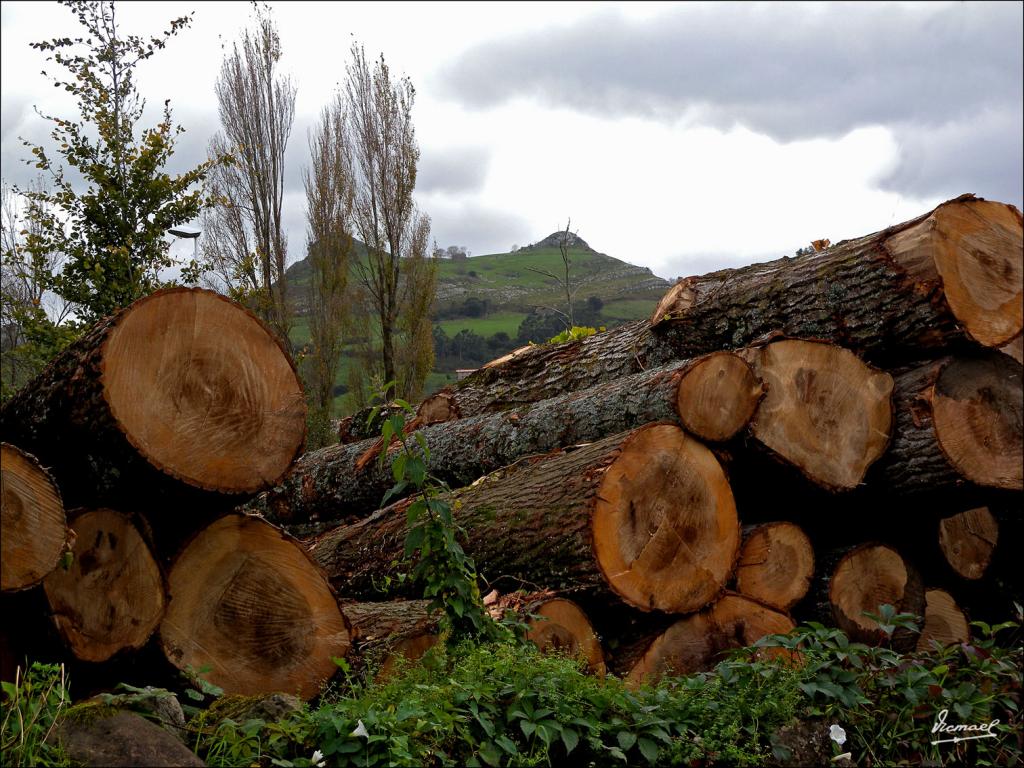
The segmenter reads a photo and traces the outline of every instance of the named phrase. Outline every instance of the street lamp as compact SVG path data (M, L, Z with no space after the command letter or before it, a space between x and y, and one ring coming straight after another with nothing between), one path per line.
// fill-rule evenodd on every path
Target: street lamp
M180 226L179 227L168 229L167 232L176 237L186 239L192 239L194 242L194 251L193 258L197 256L198 239L202 231L194 227Z

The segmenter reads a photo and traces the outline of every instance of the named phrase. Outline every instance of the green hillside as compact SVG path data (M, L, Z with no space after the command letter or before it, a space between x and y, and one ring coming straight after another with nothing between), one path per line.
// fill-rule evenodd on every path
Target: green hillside
M433 391L455 380L456 368L473 368L528 341L545 341L561 329L561 321L549 308L565 311L565 295L555 280L534 270L564 275L564 266L559 249L553 244L556 233L536 244L511 253L490 254L455 260L439 259L437 297L434 307L436 369L428 381L428 391ZM569 250L571 282L574 288L577 325L611 326L649 315L670 284L648 270L596 251L579 238ZM308 343L309 331L305 316L310 272L308 261L302 260L288 268L289 290L296 314L291 337L298 347ZM343 357L337 376L339 415L351 410L343 390L351 357Z

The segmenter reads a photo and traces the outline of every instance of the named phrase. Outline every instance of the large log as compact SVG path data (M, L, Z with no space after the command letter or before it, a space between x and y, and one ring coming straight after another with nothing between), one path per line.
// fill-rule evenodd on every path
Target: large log
M988 488L1015 491L1024 490L1024 430L1022 426L1024 407L1021 365L1006 355L994 351L971 356L948 357L896 374L893 400L895 412L894 434L887 453L869 472L868 484L891 493L906 495L961 487L969 483Z
M657 421L673 420L705 440L727 440L749 422L764 389L739 355L723 352L633 375L588 389L502 412L428 426L420 432L429 450L429 472L453 487L461 487L524 456L549 452L566 446L591 441ZM342 520L365 516L380 506L381 500L394 483L389 464L367 459L379 445L368 441L345 446L334 445L303 456L282 483L246 507L276 521L292 524L312 520ZM423 455L414 439L408 438L411 450ZM395 444L392 455L401 449Z
M817 593L819 615L845 632L851 640L872 644L881 644L887 639L877 621L868 617L865 613L877 614L881 605L888 604L900 612L923 616L925 606L925 591L920 574L892 546L876 543L865 543L849 549L828 554L824 559L826 563ZM897 629L892 636L893 646L905 650L913 647L916 638L906 630Z
M291 360L274 335L251 312L217 294L199 289L173 288L154 293L99 323L62 353L40 375L11 398L0 411L0 428L6 439L34 453L54 471L67 504L146 498L150 502L186 488L238 495L255 493L277 482L302 448L305 432L305 409L302 389Z
M475 560L478 571L492 583L500 577L544 589L594 591L646 610L677 612L695 610L714 600L732 574L739 543L739 528L731 490L715 455L675 425L655 424L556 454L525 459L454 493L455 520L466 530L465 550ZM372 600L387 577L396 575L402 567L407 501L388 506L359 522L324 533L311 545L311 552L340 593Z
M782 611L788 611L807 594L814 577L814 553L810 540L799 526L791 522L779 521L744 528L744 535L736 570L736 588L738 592Z
M751 645L766 635L789 633L796 626L788 615L741 595L727 594L704 611L680 618L666 630L652 637L644 637L626 645L614 661L614 667L632 687L655 682L663 676L674 675L687 675L711 669L724 658L727 650Z
M165 656L180 669L209 667L208 679L229 693L251 695L281 691L307 699L317 694L321 685L337 670L331 657L345 657L350 647L350 628L322 574L296 541L260 518L236 514L224 516L197 534L178 557L168 576L170 601L159 631Z
M1022 228L1020 212L1015 207L966 195L943 204L923 216L858 239L844 241L820 253L720 271L681 281L667 294L650 322L638 321L574 342L532 346L447 388L424 402L419 412L426 420L465 417L551 397L573 388L584 388L647 368L717 350L741 348L771 334L825 339L864 353L870 361L889 366L925 350L934 351L969 337L984 345L999 348L1022 332Z
M340 608L351 626L353 651L351 658L377 671L377 680L383 680L393 675L403 659L408 663L417 660L439 641L439 612L428 610L431 600L396 600L376 602L358 602L346 600L340 603Z
M832 344L800 340L782 340L749 349L743 352L768 391L751 422L751 435L782 460L792 465L816 484L828 490L843 491L854 489L862 482L869 467L883 455L888 444L892 425L892 376L866 364L850 351Z
M63 503L55 481L35 457L10 444L0 442L0 557L0 591L22 590L38 584L45 576L56 568L66 545L68 530Z
M163 617L166 604L166 588L163 575L143 534L136 525L134 517L109 509L94 509L72 513L71 523L76 533L70 567L55 569L43 582L53 619L67 646L78 659L94 662L104 661L123 650L136 650L144 646Z

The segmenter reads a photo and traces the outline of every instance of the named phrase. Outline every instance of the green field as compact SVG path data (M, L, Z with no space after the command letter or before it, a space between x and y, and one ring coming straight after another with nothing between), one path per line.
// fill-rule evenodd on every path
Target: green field
M461 330L466 329L486 338L502 331L508 334L510 338L515 338L518 332L519 326L526 315L523 313L509 312L493 314L482 318L461 318L449 320L435 321L434 325L443 329L449 338L454 338Z

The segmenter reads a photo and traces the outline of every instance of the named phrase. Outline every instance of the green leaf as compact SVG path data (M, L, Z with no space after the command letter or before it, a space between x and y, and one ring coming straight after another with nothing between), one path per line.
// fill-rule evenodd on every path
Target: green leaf
M524 719L520 721L520 728L524 735L529 738L534 732L537 726L532 722Z
M567 755L575 749L579 741L579 735L574 729L568 728L563 726L561 730L561 739L565 747Z
M646 738L640 737L637 742L639 749L641 753L649 763L653 764L657 762L659 751L659 747L652 741Z
M406 537L404 550L406 559L409 557L418 549L422 547L425 535L425 528L422 526L417 526L409 531Z
M636 743L637 739L636 735L628 731L619 731L617 735L617 741L620 748L625 752L629 750Z
M501 760L501 754L493 742L488 741L481 744L478 752L482 760L489 766L500 766Z

